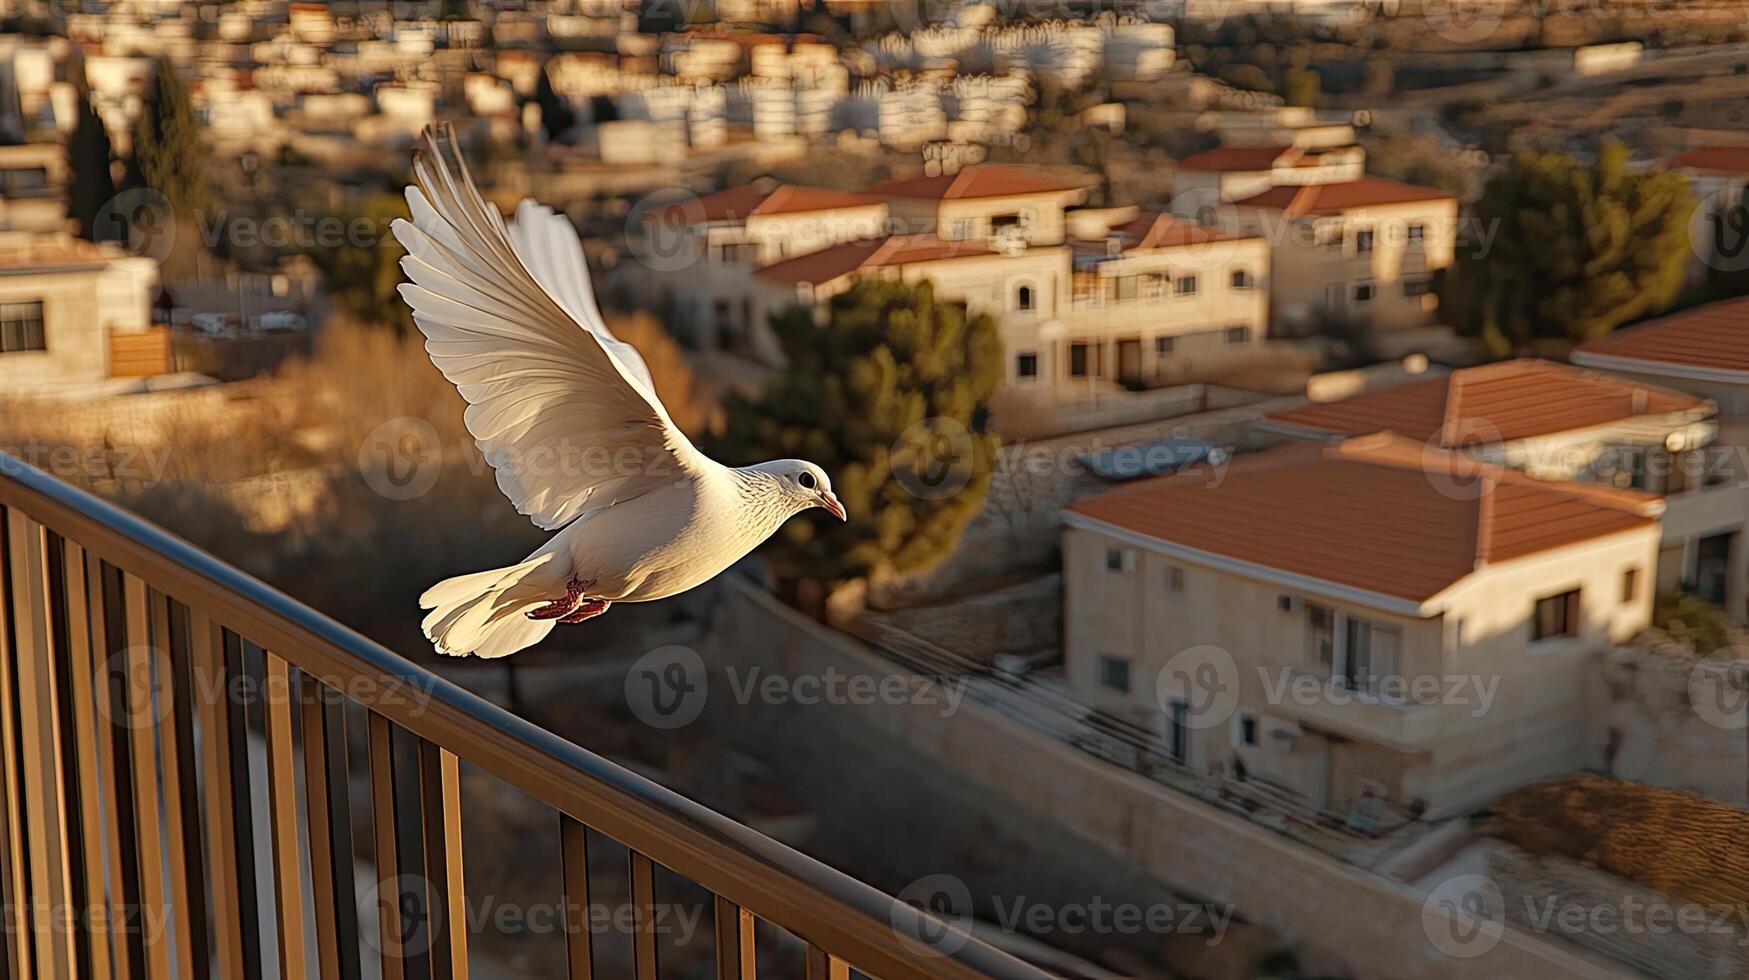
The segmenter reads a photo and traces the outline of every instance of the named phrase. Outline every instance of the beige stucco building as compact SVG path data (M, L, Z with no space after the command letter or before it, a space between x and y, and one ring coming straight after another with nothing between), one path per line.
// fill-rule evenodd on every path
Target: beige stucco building
M1586 679L1599 653L1649 624L1662 503L1654 495L1584 484L1546 482L1384 433L1334 444L1294 443L1218 468L1144 481L1078 502L1064 512L1065 660L1069 684L1084 703L1140 726L1158 740L1159 754L1209 778L1242 779L1334 814L1450 815L1482 803L1506 787L1587 766Z
M995 318L1002 334L1008 382L1063 398L1162 380L1169 367L1204 364L1262 341L1267 329L1269 250L1264 241L1155 214L1131 217L1092 240L1070 241L1065 211L1083 196L1081 187L1014 167L977 166L952 174L881 183L860 194L762 183L727 190L654 213L644 229L659 248L644 265L652 301L665 304L701 345L723 348L771 365L782 361L769 317L796 305L818 307L863 275L933 283L939 296Z
M1458 228L1457 199L1447 192L1370 177L1345 182L1278 186L1220 208L1220 225L1230 231L1266 239L1272 251L1271 325L1274 336L1302 336L1327 323L1343 323L1364 329L1387 330L1429 325L1437 318L1437 299L1433 291L1434 273L1452 263Z
M144 335L150 328L151 305L158 286L157 263L150 259L130 256L116 247L95 245L64 234L0 233L0 384L12 389L98 381L111 376L113 337Z
M1735 451L1720 444L1716 403L1705 397L1547 361L1524 359L1473 368L1330 402L1272 413L1262 425L1283 433L1311 437L1341 437L1389 430L1421 442L1550 480L1577 480L1643 491L1665 498L1656 586L1660 594L1689 590L1741 616L1748 582L1735 541L1749 515L1749 487L1737 472Z
M1718 603L1737 619L1749 619L1749 551L1743 530L1749 526L1749 297L1714 303L1657 319L1581 345L1571 357L1578 364L1692 394L1718 407L1716 440L1693 448L1701 461L1701 476L1687 492L1669 499L1663 584L1680 584Z

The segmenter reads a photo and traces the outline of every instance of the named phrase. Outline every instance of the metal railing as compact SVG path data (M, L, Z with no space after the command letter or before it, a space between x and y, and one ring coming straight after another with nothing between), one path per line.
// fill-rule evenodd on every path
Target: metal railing
M385 979L468 976L459 766L463 760L557 811L551 844L562 874L568 976L606 976L591 948L589 841L602 834L627 848L632 977L657 978L657 868L663 867L713 896L716 977L755 978L755 924L761 919L806 943L807 977L952 978L1045 979L1048 975L948 925L474 696L124 510L1 455L0 500L5 593L0 603L0 868L5 966L13 978L258 977L268 956L282 977L358 978L364 956L378 953ZM346 729L348 714L365 717L377 928L366 934L353 883L355 859ZM235 692L246 682L260 685L253 713ZM256 928L267 899L276 913L271 933ZM258 868L257 824L267 829Z

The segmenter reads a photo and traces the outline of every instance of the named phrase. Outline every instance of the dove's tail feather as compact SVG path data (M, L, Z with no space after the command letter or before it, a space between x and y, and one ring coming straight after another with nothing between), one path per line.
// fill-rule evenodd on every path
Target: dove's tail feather
M420 597L421 607L430 610L421 626L439 653L458 656L475 655L484 658L504 657L541 641L556 624L553 620L529 620L525 614L547 602L553 589L553 572L547 567L555 555L546 551L516 565L454 577L433 585Z

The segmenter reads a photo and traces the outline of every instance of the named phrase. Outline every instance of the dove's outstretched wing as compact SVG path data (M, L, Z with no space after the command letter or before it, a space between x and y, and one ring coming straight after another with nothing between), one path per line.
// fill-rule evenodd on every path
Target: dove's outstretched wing
M674 425L654 391L647 366L630 346L612 338L593 301L580 245L566 218L525 201L514 229L480 196L450 135L428 132L414 165L415 184L406 191L413 221L398 220L392 229L408 253L402 264L411 282L400 286L433 361L470 404L463 418L507 497L542 529L556 529L589 512L687 478L706 460Z

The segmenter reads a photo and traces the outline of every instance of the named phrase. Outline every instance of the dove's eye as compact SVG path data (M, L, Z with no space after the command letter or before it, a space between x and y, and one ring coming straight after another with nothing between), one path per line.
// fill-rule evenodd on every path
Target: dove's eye
M803 472L798 477L798 483L805 489L814 490L816 486L815 478L811 473Z

